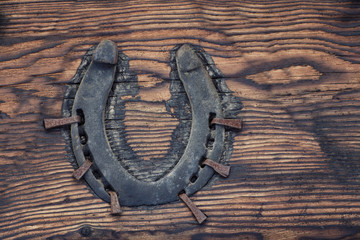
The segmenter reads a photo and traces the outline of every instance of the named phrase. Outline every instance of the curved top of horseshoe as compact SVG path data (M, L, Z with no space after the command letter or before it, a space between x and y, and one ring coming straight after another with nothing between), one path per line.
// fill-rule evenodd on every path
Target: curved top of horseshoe
M218 162L222 153L224 141L224 127L217 125L215 130L216 134L212 150L208 150L205 145L210 133L209 119L211 114L221 118L223 114L220 98L212 80L201 61L191 46L185 44L176 51L176 63L179 76L190 102L192 110L192 122L190 136L183 155L172 170L161 178L154 182L148 182L140 181L129 173L119 162L110 147L105 133L104 118L104 111L107 99L113 83L116 69L117 49L115 44L110 41L102 41L96 49L91 62L75 96L71 115L81 114L83 118L82 124L72 124L71 129L72 148L77 162L80 166L87 158L91 158L94 166L100 173L101 178L89 171L83 176L94 192L105 201L110 201L107 189L115 190L119 196L120 203L127 206L150 205L160 204L177 200L179 192L184 191L188 194L194 193L206 184L214 173L213 169L206 166L201 168L201 161L205 158L210 158ZM195 174L198 178L193 184L189 179ZM86 141L81 141L81 137L85 137Z

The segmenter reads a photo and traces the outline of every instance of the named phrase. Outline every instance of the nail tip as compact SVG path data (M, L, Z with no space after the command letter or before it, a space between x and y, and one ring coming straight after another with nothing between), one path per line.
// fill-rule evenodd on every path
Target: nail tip
M199 224L203 224L207 218L208 217L205 217L199 220L198 221Z
M224 177L228 177L230 175L230 171L231 167L229 166L225 166Z
M196 219L199 224L203 224L205 221L206 219L207 221L208 216L202 212L201 211L201 215L196 216Z
M46 129L48 129L48 120L47 119L43 119L43 125L44 129L48 130Z
M111 215L118 216L122 214L122 211L111 211Z
M51 119L44 119L43 122L43 126L45 130L48 130L55 127L57 126L52 122L55 120Z
M75 170L72 174L72 177L79 181L81 178Z

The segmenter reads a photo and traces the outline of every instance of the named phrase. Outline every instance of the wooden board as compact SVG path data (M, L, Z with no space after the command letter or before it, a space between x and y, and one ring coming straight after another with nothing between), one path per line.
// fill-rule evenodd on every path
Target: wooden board
M248 239L355 239L360 237L360 120L360 35L360 4L356 1L116 1L4 1L0 2L0 122L0 238L7 239L128 239L216 239L221 238ZM169 97L169 52L176 44L189 43L201 46L213 59L226 78L226 82L235 95L241 98L244 108L239 115L244 121L244 130L236 136L231 160L232 171L229 178L219 180L211 187L197 193L191 198L210 218L200 227L181 202L151 207L124 208L122 216L111 216L108 204L93 196L84 184L73 179L71 175L73 170L66 154L65 142L60 130L45 132L41 120L46 117L59 117L66 84L72 77L87 50L103 39L111 39L130 58L130 69L137 74L141 87L138 95L144 105L126 107L136 110L140 108L162 116L163 122L155 122L151 114L137 116L140 124L163 131L155 139L162 144L156 148L142 136L133 135L133 147L144 148L159 157L169 151L168 140L177 122L166 114L164 103Z

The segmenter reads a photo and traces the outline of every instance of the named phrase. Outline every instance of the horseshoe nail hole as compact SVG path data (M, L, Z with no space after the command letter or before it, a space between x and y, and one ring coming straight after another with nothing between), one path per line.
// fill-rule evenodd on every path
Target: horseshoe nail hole
M198 177L195 173L192 177L191 175L190 181L191 183L195 183L198 178Z
M89 145L83 145L82 147L83 153L86 158L92 158L90 157L91 153L90 150L88 146Z
M85 159L90 160L88 161L93 162L93 157L90 152L89 150L86 155L84 152Z
M186 191L185 190L181 190L178 194L178 195L185 194L186 194Z
M82 109L77 109L76 111L78 116L80 116L80 121L79 125L83 125L85 122L85 117Z
M115 192L118 197L119 197L118 193L116 192L112 186L108 183L107 182L105 186L104 184L104 187L105 191L109 193L110 191Z
M83 127L81 126L78 127L79 131L80 142L83 146L84 145L87 143L88 138L86 133Z
M216 117L216 113L210 112L209 117L209 126L210 130L215 130L216 126L215 124L211 124L212 120Z
M212 150L213 148L214 143L215 139L213 137L209 136L206 142L206 147L208 150Z
M86 135L81 135L80 137L80 141L82 145L85 145L87 143L87 139Z
M102 176L99 170L95 169L93 169L92 172L95 178L97 179L101 179L102 177Z
M206 158L205 156L202 156L199 162L200 167L203 168L205 167L204 160L205 162Z

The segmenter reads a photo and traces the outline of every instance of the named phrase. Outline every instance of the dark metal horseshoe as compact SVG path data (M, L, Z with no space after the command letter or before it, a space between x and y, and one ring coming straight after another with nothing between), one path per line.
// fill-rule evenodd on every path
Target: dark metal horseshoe
M82 122L71 124L71 135L73 151L77 162L80 167L88 158L92 163L91 170L85 173L84 178L95 193L105 201L110 202L110 197L108 191L114 191L118 194L120 204L128 206L149 205L155 205L178 200L179 192L184 192L189 195L193 194L207 183L214 173L214 169L201 163L208 158L218 162L221 156L224 140L224 126L216 125L214 130L211 130L210 116L223 117L221 102L216 88L198 56L190 45L184 45L176 52L176 62L180 79L184 86L192 108L192 119L191 134L183 155L174 168L165 176L154 182L144 182L137 179L128 172L116 158L111 149L105 133L104 118L104 111L109 92L113 84L116 67L117 55L116 45L110 41L103 41L98 46L94 54L93 59L82 81L76 94L72 110L72 115L78 115L82 116ZM206 143L211 137L211 131L216 132L212 150L207 149ZM189 180L194 176L198 179L193 182Z

